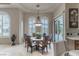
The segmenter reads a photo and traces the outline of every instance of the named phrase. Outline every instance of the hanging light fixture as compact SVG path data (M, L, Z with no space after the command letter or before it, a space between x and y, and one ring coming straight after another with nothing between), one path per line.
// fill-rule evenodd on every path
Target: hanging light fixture
M37 12L37 16L35 26L41 26L42 24L40 20L39 11L38 9ZM40 5L38 4L35 6L39 9Z

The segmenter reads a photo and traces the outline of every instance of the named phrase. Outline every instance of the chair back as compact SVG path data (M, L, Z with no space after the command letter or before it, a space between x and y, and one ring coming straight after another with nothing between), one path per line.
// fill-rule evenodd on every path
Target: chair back
M48 44L51 43L51 40L49 36L44 36L44 43Z
M26 35L25 34L24 39L26 44L30 46L31 46L32 43L31 42L30 36Z

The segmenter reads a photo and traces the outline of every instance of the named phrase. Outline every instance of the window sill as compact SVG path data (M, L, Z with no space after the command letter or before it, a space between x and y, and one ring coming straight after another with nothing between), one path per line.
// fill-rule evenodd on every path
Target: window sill
M5 39L5 38L9 39L11 37L5 37L7 36L3 37L0 37L0 38Z

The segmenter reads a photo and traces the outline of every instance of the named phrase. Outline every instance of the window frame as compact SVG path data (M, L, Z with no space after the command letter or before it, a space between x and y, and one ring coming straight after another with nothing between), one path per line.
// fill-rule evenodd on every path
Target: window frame
M2 32L0 36L0 38L9 38L11 33L11 29L10 26L11 28L11 23L10 19L11 19L9 14L5 12L0 12L0 15L2 15L2 29L1 27ZM6 35L3 35L4 31L3 33L3 26L4 24L3 23L4 19L3 21L4 16L8 16L9 24L8 22L9 28L8 27L9 30L8 35L4 36Z
M64 29L65 29L64 25L65 27L64 20L64 13L60 15L54 19L54 37L54 41L55 43L60 42L65 40L64 37L65 38L64 34L65 36L65 30ZM59 34L57 34L58 36L57 40L58 39L56 42L55 34L56 36L55 32L59 33L58 32L57 30L59 30L57 28L59 27L57 27L59 25L56 24L55 23L58 21L59 21L60 18L61 17L63 17L63 38L62 41L60 38L59 40ZM60 25L62 25L61 23ZM57 25L57 26L55 26L56 25ZM58 18L59 18L59 19L58 19Z

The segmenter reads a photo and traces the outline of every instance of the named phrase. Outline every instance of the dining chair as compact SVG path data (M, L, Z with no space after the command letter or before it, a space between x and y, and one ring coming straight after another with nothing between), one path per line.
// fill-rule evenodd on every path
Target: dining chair
M30 46L31 50L31 54L33 52L33 48L37 46L34 44L33 43L30 38L30 36L28 36L26 37L26 41L27 53Z
M25 46L26 48L27 40L27 36L28 35L24 34L24 38Z
M46 48L47 53L48 51L48 47L47 46L48 44L46 38L43 39L43 40L39 42L39 49L43 50L42 51L42 55L44 52Z
M52 40L48 35L47 38L49 48L51 48L51 44Z

